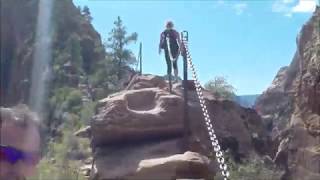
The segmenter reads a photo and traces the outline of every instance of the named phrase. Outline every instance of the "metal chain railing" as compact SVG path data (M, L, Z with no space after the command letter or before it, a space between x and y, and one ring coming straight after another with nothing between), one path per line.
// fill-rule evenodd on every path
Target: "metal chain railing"
M199 81L197 75L191 56L188 46L188 40L182 38L183 47L186 54L185 55L188 62L189 67L192 71L192 76L194 80L195 85L197 94L200 101L201 108L203 113L207 129L210 137L211 143L212 146L215 152L217 162L219 163L219 167L221 171L222 177L223 175L224 180L228 180L229 174L228 168L224 158L224 156L220 146L216 135L211 122L207 109L203 95L201 86Z

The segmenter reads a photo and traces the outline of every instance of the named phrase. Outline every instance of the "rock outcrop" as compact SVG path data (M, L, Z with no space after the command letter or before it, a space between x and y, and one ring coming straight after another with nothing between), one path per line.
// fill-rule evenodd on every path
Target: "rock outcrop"
M270 132L276 147L274 150L274 160L279 164L288 170L284 178L298 180L302 179L307 180L313 180L320 179L320 87L320 9L318 6L310 20L303 26L297 40L297 50L290 66L281 69L270 87L263 94L259 99L256 106L265 121L268 123Z
M94 168L90 176L94 179L153 179L158 177L162 180L178 178L206 178L215 174L215 161L206 157L212 155L212 151L197 96L192 81L189 82L188 93L189 120L191 133L187 140L184 136L185 129L183 111L183 90L180 84L174 84L173 94L168 93L167 84L161 77L150 75L134 76L126 89L99 101L95 115L92 119L90 132L95 157ZM237 160L255 153L266 154L267 136L259 116L251 109L246 109L230 101L223 101L217 100L209 92L204 90L204 95L218 137L224 150L229 149ZM184 153L188 150L194 151Z
M210 161L207 157L199 155L198 153L191 152L187 152L183 154L179 154L164 158L150 159L141 161L137 170L136 178L129 178L134 179L140 180L144 178L147 179L159 180L175 178L183 178L188 177L194 179L205 178L209 178L208 173L209 169L208 168Z
M95 116L92 125L92 133L95 145L99 146L121 142L122 143L136 141L142 141L150 139L171 137L177 135L181 135L183 131L183 127L182 110L183 101L181 97L170 94L157 88L146 88L146 89L123 91L100 101L98 109L100 113Z

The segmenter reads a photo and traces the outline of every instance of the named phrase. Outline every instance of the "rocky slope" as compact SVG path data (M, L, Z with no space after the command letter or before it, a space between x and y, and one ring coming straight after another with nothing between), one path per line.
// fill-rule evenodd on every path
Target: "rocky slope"
M212 157L210 143L202 117L200 106L191 80L188 91L189 97L188 105L191 136L186 140L184 136L183 99L181 84L175 84L173 94L168 93L166 82L161 77L150 75L134 76L127 89L99 101L96 114L92 119L90 130L86 129L82 132L78 132L79 136L90 133L95 159L91 179L153 179L158 176L161 180L179 178L205 178L212 177L216 170L215 160L206 157ZM230 101L217 101L209 92L203 91L213 123L218 137L224 150L229 150L235 159L239 160L253 154L266 154L265 150L267 146L267 136L259 116L251 109L246 109ZM195 153L188 152L183 153L188 149Z
M275 161L279 164L287 168L287 172L284 178L291 179L296 179L313 180L320 179L320 9L318 6L310 20L303 26L300 33L297 38L297 49L292 62L288 67L281 68L270 87L259 98L256 105L265 122L268 124L268 128L275 145L274 151Z

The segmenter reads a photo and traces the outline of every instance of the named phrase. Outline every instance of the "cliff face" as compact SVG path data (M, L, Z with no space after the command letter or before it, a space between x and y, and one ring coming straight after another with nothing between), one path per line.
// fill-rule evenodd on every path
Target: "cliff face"
M0 88L1 98L1 105L13 105L19 102L27 103L29 98L29 92L31 83L31 73L35 50L35 42L39 0L31 0L27 1L15 0L1 0L1 84ZM97 62L104 58L105 53L102 45L100 35L94 29L88 20L82 14L80 10L73 5L72 0L61 0L57 1L53 1L53 8L51 21L52 33L52 58L51 64L56 64L63 59L70 59L65 54L70 54L68 44L72 39L76 39L80 46L81 51L80 56L83 62L81 69L90 73ZM55 71L53 77L54 81L56 77Z
M28 3L18 3L18 1L6 1L2 0L1 3L1 72L1 104L11 104L8 102L18 101L19 97L22 92L18 93L20 82L22 82L25 78L30 76L31 69L30 62L32 62L32 42L34 41L36 21L37 5L36 1L31 1Z
M272 137L276 146L274 153L275 157L275 161L287 168L287 173L286 177L289 179L304 179L309 180L320 179L320 87L320 8L318 7L311 18L302 28L300 33L297 38L297 50L291 64L287 67L280 69L272 84L259 98L256 105L261 115L268 125Z

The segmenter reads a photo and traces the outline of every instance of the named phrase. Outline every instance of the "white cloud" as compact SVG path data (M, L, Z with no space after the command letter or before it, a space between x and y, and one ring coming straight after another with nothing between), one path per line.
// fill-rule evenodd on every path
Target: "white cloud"
M241 15L247 8L249 6L245 3L238 3L234 5L233 8L235 11L237 15Z
M302 13L305 12L314 12L316 7L316 0L299 0L299 3L297 5L292 8L292 12L298 12L296 13L300 12Z
M284 16L288 17L292 17L292 14L295 13L309 13L314 11L316 7L316 0L276 0L272 5L272 12L278 13L282 13Z
M272 12L282 13L286 13L290 12L290 6L293 2L293 0L276 0L272 5Z

